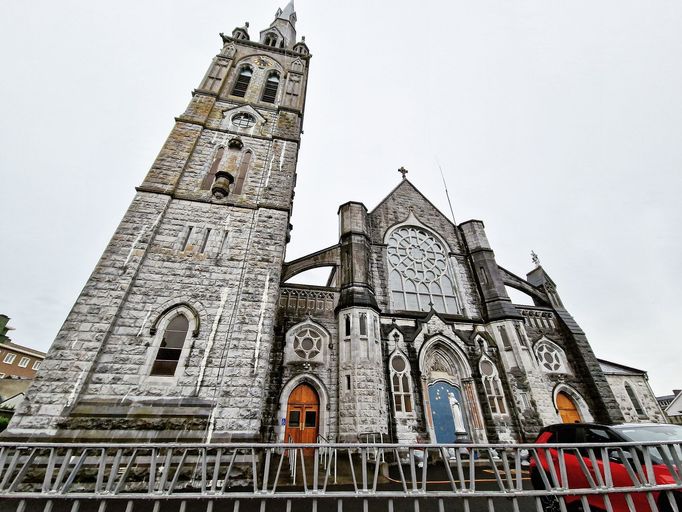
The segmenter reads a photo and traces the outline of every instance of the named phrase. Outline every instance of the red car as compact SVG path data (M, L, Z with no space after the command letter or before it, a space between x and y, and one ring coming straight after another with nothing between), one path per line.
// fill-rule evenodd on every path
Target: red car
M535 442L540 443L576 444L585 443L614 444L613 449L607 450L608 464L612 480L611 488L634 486L631 473L639 480L646 483L649 479L644 448L619 448L619 444L630 442L663 442L676 441L669 448L672 452L667 453L674 475L665 463L666 456L654 447L647 447L656 484L680 484L680 469L676 466L682 458L682 426L667 424L626 424L609 426L583 423L553 425L543 428ZM565 470L569 489L589 489L607 485L603 456L601 449L582 447L564 450ZM536 455L531 455L530 468L533 487L537 490L546 488L542 469L550 487L558 487L552 480L549 458L558 479L561 469L559 449L537 449ZM667 495L658 491L630 493L635 512L649 512L653 510L649 503L652 498L661 512L673 511ZM608 495L613 512L630 512L625 493L613 493ZM593 494L586 495L591 511L607 510L604 495ZM540 498L545 512L557 512L561 511L559 500L555 495ZM580 495L568 495L564 498L568 511L583 511ZM678 509L682 512L682 490L678 487L672 493Z

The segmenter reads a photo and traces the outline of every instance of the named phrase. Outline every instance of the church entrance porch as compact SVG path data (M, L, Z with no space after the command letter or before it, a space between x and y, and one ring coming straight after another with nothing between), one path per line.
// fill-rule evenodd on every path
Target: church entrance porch
M317 442L319 419L319 413L320 407L318 393L308 384L304 383L299 385L290 393L287 408L285 438L285 442L300 443L313 443Z
M458 387L444 381L438 381L429 385L429 397L433 427L437 443L443 443L447 444L456 443L458 440L465 441L471 440L468 431L468 422L463 409L462 393Z

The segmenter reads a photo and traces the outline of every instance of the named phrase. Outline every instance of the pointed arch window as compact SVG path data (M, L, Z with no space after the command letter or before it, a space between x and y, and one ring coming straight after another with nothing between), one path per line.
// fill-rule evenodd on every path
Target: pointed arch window
M405 226L398 228L391 233L387 246L388 263L390 268L389 284L393 308L397 310L414 310L428 311L432 305L436 311L453 314L460 313L446 248L434 236L422 229L414 226Z
M367 314L363 312L359 314L359 332L360 336L367 336L368 332L367 327Z
M647 416L634 390L630 384L626 382L625 385L625 389L634 408L637 414L641 418L646 418Z
M496 367L489 359L483 359L480 363L479 367L481 372L484 389L486 393L491 412L493 414L506 414L507 410L501 384Z
M224 147L220 146L217 150L210 168L208 172L202 181L201 186L201 190L209 190L215 179L216 172L218 171L220 164L224 154Z
M391 381L393 396L394 407L396 414L409 413L413 413L412 385L410 375L410 367L408 361L400 354L395 354L391 359L390 363Z
M242 192L243 185L247 176L252 157L252 152L247 150L243 155L240 164L238 172L233 189L233 193L237 194L241 194Z
M279 75L276 71L269 72L269 74L265 84L262 97L262 101L269 103L274 103L276 99L277 94L280 80Z
M167 325L162 333L162 340L155 357L151 370L150 375L155 376L173 376L177 368L187 336L189 328L189 322L187 318L184 314L177 314Z
M232 91L232 95L239 97L244 97L245 95L252 77L253 72L251 66L243 66L240 70L236 80Z
M277 43L278 39L277 35L271 32L267 33L264 40L264 44L268 46L275 47L277 47Z

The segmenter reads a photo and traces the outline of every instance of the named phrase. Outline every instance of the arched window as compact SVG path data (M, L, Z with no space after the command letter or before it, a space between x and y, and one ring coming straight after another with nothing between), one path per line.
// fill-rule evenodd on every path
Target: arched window
M150 375L157 376L173 376L177 368L189 328L189 320L182 314L177 314L168 324L162 334L162 340L152 365Z
M501 384L496 367L489 359L482 359L479 366L481 372L483 384L491 411L492 414L506 414L507 411Z
M241 194L244 182L248 173L249 168L252 156L251 151L246 151L243 155L240 164L237 176L235 180L233 191L234 194Z
M396 354L391 358L390 365L391 379L394 402L395 413L413 413L412 390L412 386L410 377L409 364L405 358L401 354Z
M359 314L359 332L360 336L367 336L367 314L363 312Z
M218 171L219 166L224 154L224 147L220 146L217 150L209 171L202 181L201 185L201 189L205 190L209 190L215 179L216 172Z
M271 32L271 33L266 34L264 41L264 44L268 46L275 47L277 46L277 39L278 41L277 35Z
M420 228L412 226L405 226L394 230L388 241L387 251L390 270L389 285L394 310L417 310L428 311L433 304L434 310L445 313L458 313L459 309L449 266L447 251L443 244L430 234Z
M274 103L276 99L280 79L278 73L272 70L269 74L264 87L262 98L262 102Z
M253 74L251 67L247 66L243 66L240 70L234 85L232 92L232 96L244 97L248 88L250 82Z
M646 414L634 390L629 383L625 383L625 388L628 395L638 416L641 417L646 417Z

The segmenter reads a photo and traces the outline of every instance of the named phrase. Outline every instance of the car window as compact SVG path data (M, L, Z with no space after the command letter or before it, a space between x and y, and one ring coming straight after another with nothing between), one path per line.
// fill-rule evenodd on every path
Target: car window
M608 430L599 428L592 427L588 427L583 430L585 430L584 443L610 443L618 441Z
M611 432L604 428L592 427L585 427L583 430L583 439L579 442L588 443L597 443L601 444L618 442L618 439ZM590 448L582 448L578 451L585 457L589 457ZM601 455L600 454L599 448L592 448L591 450L598 459Z

